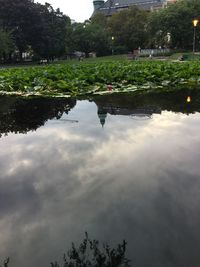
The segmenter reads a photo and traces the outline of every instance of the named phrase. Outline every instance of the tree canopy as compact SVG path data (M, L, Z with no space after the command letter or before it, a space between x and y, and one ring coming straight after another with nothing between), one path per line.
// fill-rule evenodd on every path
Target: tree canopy
M165 9L163 9L158 12L152 13L149 20L149 24L151 36L153 36L154 41L159 43L166 43L166 36L169 35L170 37L170 45L172 48L187 49L191 49L193 41L193 24L192 22L195 18L200 19L200 0L180 0L175 3L170 5ZM199 25L196 30L197 30L197 43L199 47L200 35Z
M55 10L53 8L50 4L40 5L42 4L35 3L31 0L0 0L0 29L3 31L9 31L12 36L13 41L19 53L20 58L22 57L22 53L27 51L28 47L31 47L35 53L37 55L42 58L52 59L52 58L60 56L65 53L65 47L67 35L67 28L71 26L70 18L64 15L59 9Z
M125 46L128 50L133 51L131 50L136 49L139 47L144 46L147 40L147 35L146 28L148 16L149 14L146 12L137 8L131 8L120 12L113 15L109 22L110 31L112 36L114 36L116 44Z
M48 3L43 4L36 3L32 0L0 0L0 60L5 61L17 58L21 59L24 52L31 51L35 58L52 60L55 58L63 57L76 51L84 52L86 56L91 52L96 52L97 56L111 54L114 50L118 53L132 51L139 48L169 47L179 49L192 50L194 29L192 22L194 18L200 19L200 0L180 0L173 4L169 4L166 8L155 11L149 12L133 7L129 9L118 12L111 17L107 17L103 14L99 13L83 23L71 23L71 19L62 13L59 9L55 9ZM195 28L196 32L196 40L197 48L200 48L200 24Z
M2 59L6 60L9 58L10 52L11 54L14 50L14 44L12 39L10 33L7 32L0 29L0 60L2 57Z

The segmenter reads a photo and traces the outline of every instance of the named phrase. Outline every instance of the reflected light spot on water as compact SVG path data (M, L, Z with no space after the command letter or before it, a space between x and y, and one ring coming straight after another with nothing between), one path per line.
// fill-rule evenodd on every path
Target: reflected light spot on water
M191 101L191 97L189 95L187 98L187 103L190 103Z

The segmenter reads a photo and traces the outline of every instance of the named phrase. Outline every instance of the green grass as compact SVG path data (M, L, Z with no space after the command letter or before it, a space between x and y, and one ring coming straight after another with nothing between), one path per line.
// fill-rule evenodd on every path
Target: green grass
M199 61L200 59L200 54L198 53L193 54L192 52L185 52L181 53L175 53L171 55L168 59L171 60L178 60L182 57L180 56L183 56L184 61Z
M116 62L124 62L133 61L129 59L127 54L122 54L124 55L116 55L100 57L92 58L84 58L81 62L77 59L59 60L51 63L47 65L66 64L72 65L76 64L95 63L100 63L104 62L106 63L111 62L109 63ZM164 58L170 61L179 60L182 55L183 55L185 60L188 61L196 61L200 60L200 53L195 53L195 55L193 55L193 53L186 52L182 53L180 52L178 53L173 53L173 54L169 56L161 57ZM30 67L39 66L38 63L30 62L32 63L26 64L18 64L4 65L0 65L0 69L3 68L3 69L8 68L14 68L18 67L23 68ZM144 56L146 57L140 57L139 56L138 61L149 61L149 56ZM158 60L160 59L159 55L158 57L153 57L152 61L154 60Z
M85 58L81 61L79 61L78 59L64 60L55 62L52 64L77 64L94 63L107 62L124 61L128 61L128 59L127 55L114 55L112 56L97 57L93 58Z
M85 58L81 61L78 60L78 58L76 59L59 60L55 60L55 61L45 65L39 65L39 64L35 62L25 63L12 64L8 65L0 64L0 71L1 69L18 68L25 68L41 66L53 65L60 64L67 64L72 65L76 64L95 63L104 62L123 61L127 61L129 60L127 54L123 54L125 55L117 55L100 57L92 58Z

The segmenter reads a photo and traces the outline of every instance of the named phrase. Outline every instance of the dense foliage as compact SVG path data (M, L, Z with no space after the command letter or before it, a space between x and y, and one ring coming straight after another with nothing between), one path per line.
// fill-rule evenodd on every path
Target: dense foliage
M62 14L59 9L55 10L53 8L49 3L44 5L37 3L35 3L31 0L0 0L0 31L2 32L0 35L0 43L6 38L5 34L9 35L11 38L15 47L13 55L7 55L8 45L1 50L0 60L5 61L10 60L14 61L15 57L22 60L22 53L33 51L35 56L50 59L61 56L65 52L67 29L71 24L69 17Z
M169 46L173 48L186 49L192 49L193 39L193 25L192 21L195 19L200 19L200 0L180 0L175 3L170 5L166 8L162 9L158 12L153 12L149 18L148 28L149 36L149 41L152 46L159 45L165 45L168 43ZM200 48L199 44L200 38L200 29L199 24L196 30L196 41L197 49Z
M111 17L106 17L102 14L98 13L89 20L82 23L71 23L70 18L66 16L58 9L55 10L48 2L44 5L37 3L32 0L0 0L0 62L16 61L22 60L23 53L28 53L29 58L54 60L54 58L68 57L74 55L75 50L83 52L88 56L90 52L96 52L98 56L107 55L113 53L124 53L139 48L148 48L169 47L179 49L191 50L193 43L193 24L192 22L194 18L200 19L200 0L180 0L173 4L170 4L165 8L158 11L146 12L135 7L118 12ZM198 49L200 45L200 26L196 27L196 48Z
M5 57L3 58L8 58L11 52L12 53L14 50L14 44L10 33L7 32L0 29L0 58Z
M198 62L170 62L144 61L133 62L125 61L123 62L110 62L90 63L72 64L74 65L65 64L51 65L43 67L22 68L10 69L2 69L0 72L0 87L1 93L8 92L12 93L17 92L21 94L68 95L78 95L92 93L105 93L109 91L117 92L124 91L136 91L140 90L151 91L158 91L170 88L174 90L177 88L193 88L199 86L200 82L200 66Z
M81 243L77 248L73 242L72 246L63 257L64 262L63 267L130 267L130 260L126 258L126 252L127 244L125 240L120 244L118 244L116 248L112 248L107 244L100 245L100 242L97 240L93 240L89 238L87 233L85 233L85 237ZM10 261L8 257L3 263L3 267L7 267ZM51 267L62 267L56 262L51 262Z
M130 260L129 260L125 257L126 249L126 245L127 245L125 241L123 241L123 243L118 245L116 249L112 248L108 245L107 244L101 247L99 241L95 240L91 240L86 232L86 236L80 245L77 248L72 242L72 248L68 251L67 255L64 255L64 267L130 267ZM51 267L60 267L60 266L56 261L55 263L51 263Z
M109 37L108 33L102 26L95 22L89 23L91 22L87 21L83 24L81 23L77 23L73 25L72 38L72 42L71 51L75 50L84 52L88 58L89 53L92 52L96 52L97 56L108 55L110 52L110 45Z
M109 26L111 34L114 38L114 44L117 50L119 46L124 47L125 50L132 51L135 49L138 49L138 47L142 47L146 46L148 39L147 40L148 35L146 30L148 22L149 12L144 11L136 8L131 8L115 14L114 14L110 20L109 21Z

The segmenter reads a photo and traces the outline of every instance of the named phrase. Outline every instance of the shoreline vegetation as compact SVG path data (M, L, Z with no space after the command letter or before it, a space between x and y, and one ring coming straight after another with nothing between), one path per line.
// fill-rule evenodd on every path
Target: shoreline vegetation
M70 64L63 63L40 66L13 68L6 68L0 69L0 95L33 96L64 97L72 97L87 95L100 95L121 92L148 93L162 92L179 90L184 88L190 90L197 89L200 85L200 65L198 61L187 61L183 62L150 60L132 61L124 60L111 60L99 60L79 62L74 62Z

